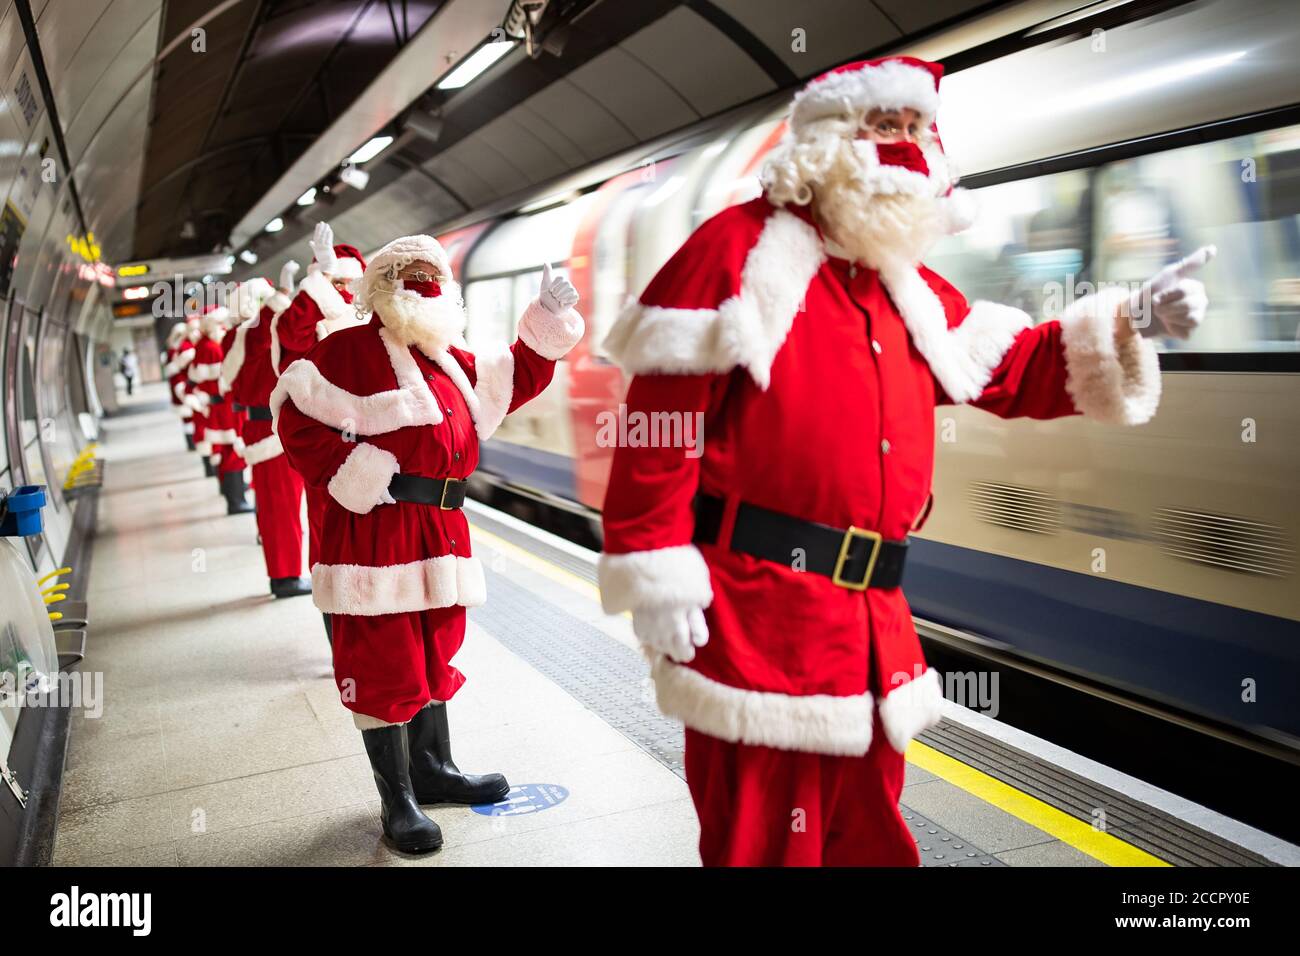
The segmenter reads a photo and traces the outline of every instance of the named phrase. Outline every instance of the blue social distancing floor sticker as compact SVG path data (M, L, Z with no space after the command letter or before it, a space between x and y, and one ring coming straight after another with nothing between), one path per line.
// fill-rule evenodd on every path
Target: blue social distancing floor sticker
M565 787L553 784L525 784L512 787L504 799L495 803L474 805L471 809L478 814L492 816L511 816L535 813L557 806L569 797L569 791Z

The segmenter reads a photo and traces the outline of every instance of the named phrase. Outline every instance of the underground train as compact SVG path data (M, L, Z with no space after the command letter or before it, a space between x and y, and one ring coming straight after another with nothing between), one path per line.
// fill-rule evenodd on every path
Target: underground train
M1292 756L1300 754L1300 600L1295 563L1300 525L1295 499L1300 460L1300 94L1292 62L1300 27L1287 0L1149 5L1103 29L1075 30L1066 18L1016 42L962 48L962 32L900 51L949 63L937 128L982 210L973 228L944 242L926 261L967 295L1015 305L1035 316L1049 316L1099 284L1139 281L1203 243L1216 243L1220 254L1203 273L1212 305L1202 328L1188 342L1162 341L1163 403L1153 422L1130 430L1075 419L1005 421L966 407L940 408L933 510L914 540L906 587L920 633L1115 695L1165 717ZM590 331L545 394L510 417L483 449L480 480L590 518L596 528L613 447L605 438L627 382L599 345L620 311L698 224L724 207L756 196L762 159L783 133L784 96L763 100L681 134L641 159L587 171L496 214L451 224L440 236L463 283L472 348L508 341L545 261L563 264L582 296Z

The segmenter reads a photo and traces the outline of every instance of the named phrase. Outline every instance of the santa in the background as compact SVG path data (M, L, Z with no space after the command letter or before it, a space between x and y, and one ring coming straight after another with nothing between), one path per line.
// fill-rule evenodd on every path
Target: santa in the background
M246 319L236 328L231 347L223 359L221 380L224 391L243 409L243 458L251 466L256 504L256 518L272 595L278 598L310 594L310 580L303 576L302 479L289 464L274 430L269 400L278 378L271 360L271 327L275 318L289 307L298 263L290 261L282 268L278 289L260 277L241 283L237 291L238 310Z
M194 434L193 411L184 399L188 365L192 361L194 345L188 338L188 327L185 321L177 321L169 332L163 364L163 375L167 380L171 403L181 418L186 442L189 450L194 450L195 446Z
M180 382L172 388L190 411L190 421L193 426L194 449L200 455L206 477L216 477L218 471L211 461L212 449L206 437L207 405L198 393L197 385L189 378L189 366L192 362L198 345L202 338L202 313L195 312L185 317L186 337L180 357Z
M332 228L325 222L317 224L309 244L314 256L290 306L271 322L271 363L278 375L331 333L365 323L353 306L353 284L359 281L365 272L366 264L362 255L353 245L335 244ZM324 490L307 483L306 490L308 525L308 570L319 560L321 536L328 497ZM327 613L324 617L327 637L331 634L330 618Z
M936 405L965 402L1003 417L1049 418L1079 414L1117 425L1139 425L1155 414L1162 383L1152 333L1186 336L1206 312L1204 287L1187 275L1213 252L1204 249L1160 273L1139 291L1109 291L1074 302L1061 316L1038 322L1011 306L967 299L920 262L935 242L968 219L934 127L941 66L892 56L844 66L811 81L794 99L787 135L765 163L763 198L722 211L695 231L613 328L605 346L633 377L626 398L628 416L703 417L703 448L627 447L616 449L604 509L605 549L598 575L607 612L632 611L635 633L649 653L660 708L686 724L685 773L701 824L701 857L707 865L917 865L918 850L898 811L908 741L938 721L943 694L938 674L927 667L901 588L909 537L930 507Z
M192 386L190 396L196 409L204 417L204 440L210 448L210 459L217 473L221 493L226 501L228 514L253 512L253 505L248 501L238 417L231 402L220 392L220 378L223 355L221 343L227 332L231 313L227 307L216 305L208 308L201 317L201 336L195 348L195 356L188 369L189 380Z
M376 253L359 287L356 306L373 317L367 324L334 333L284 371L271 399L277 433L293 466L328 497L320 559L312 569L314 602L333 619L333 665L341 699L361 730L381 799L383 832L401 851L428 851L442 844L440 829L419 810L419 803L488 803L504 798L510 786L501 774L464 775L452 761L446 705L466 680L451 662L465 637L465 609L485 601L484 571L471 553L468 521L461 510L467 479L478 463L480 441L489 437L508 413L539 394L552 379L556 362L580 340L585 325L573 308L578 295L568 281L545 272L539 296L523 313L514 345L491 352L470 353L464 340L466 314L444 250L432 236L410 236L392 241Z

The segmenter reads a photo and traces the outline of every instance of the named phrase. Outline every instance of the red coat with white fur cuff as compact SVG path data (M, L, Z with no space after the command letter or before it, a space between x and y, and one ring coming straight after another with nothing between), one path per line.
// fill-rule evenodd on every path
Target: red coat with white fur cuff
M1081 300L1060 319L1035 325L1020 311L985 301L972 304L933 271L911 268L884 275L831 256L806 209L777 209L763 198L719 213L691 236L612 329L605 346L633 376L626 397L627 416L702 416L703 449L641 445L616 448L604 508L605 550L599 572L605 610L705 606L710 638L688 665L661 658L652 666L660 708L697 731L728 741L818 753L861 755L869 749L876 706L891 746L901 752L914 735L937 721L942 693L937 674L926 666L902 589L847 590L796 565L760 560L724 547L737 503L743 502L834 527L876 529L886 540L904 540L926 507L932 483L935 406L960 400L1005 417L1049 418L1083 412L1106 421L1136 423L1151 417L1159 396L1159 370L1151 344L1134 337L1117 355L1113 329L1118 296ZM723 544L693 544L693 501L698 491L724 499Z
M480 440L492 434L506 414L539 394L553 378L554 359L542 356L521 337L510 349L479 356L456 346L430 355L396 343L377 315L366 325L333 333L283 372L270 401L276 429L291 464L309 484L329 491L319 562L313 568L313 601L329 614L372 615L481 604L486 597L482 569L471 553L468 524L462 511L405 502L380 503L394 473L436 478L466 478L478 464ZM572 312L547 324L543 316L537 320L549 342L564 342L562 328L569 329L568 348L582 335L582 320Z

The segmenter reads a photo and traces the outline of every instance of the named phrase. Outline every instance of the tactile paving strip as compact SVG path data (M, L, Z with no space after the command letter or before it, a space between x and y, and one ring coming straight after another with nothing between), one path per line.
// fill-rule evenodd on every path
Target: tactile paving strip
M970 867L1005 866L1008 865L964 840L928 818L900 803L900 809L903 819L909 826L917 843L922 867Z
M684 734L681 726L658 712L644 658L594 627L576 619L503 575L484 567L491 600L469 611L469 617L512 651L684 780ZM923 866L1001 866L1006 865L926 817L900 804L903 817L914 830ZM510 530L498 525L488 530L512 536Z
M538 597L501 574L485 568L490 601L469 611L470 618L485 628L495 638L684 780L684 735L680 725L666 718L657 710L645 660L634 651Z

